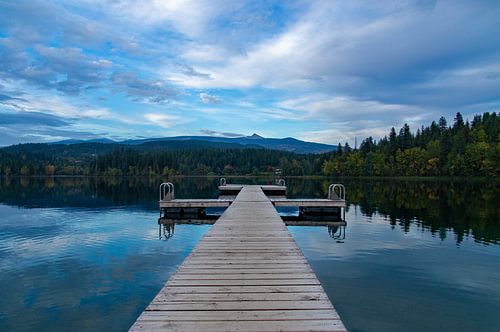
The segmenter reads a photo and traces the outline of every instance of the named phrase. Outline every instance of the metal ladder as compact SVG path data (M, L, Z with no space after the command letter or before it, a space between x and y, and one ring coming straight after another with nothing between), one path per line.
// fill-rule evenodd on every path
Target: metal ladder
M170 201L175 199L175 194L174 187L173 183L169 182L165 182L167 183L161 183L159 187L159 200L162 201Z

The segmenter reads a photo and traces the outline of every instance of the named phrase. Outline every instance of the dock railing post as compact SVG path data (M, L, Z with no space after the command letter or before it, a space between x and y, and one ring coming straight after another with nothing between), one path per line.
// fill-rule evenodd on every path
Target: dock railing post
M345 201L345 197L346 193L345 186L342 184L332 184L329 186L328 193L328 199L333 200L337 199ZM342 209L341 214L342 212L342 220L345 221L345 211L346 207L345 206L340 209ZM338 194L334 189L338 188Z
M336 199L335 198L336 195L340 200L345 200L345 186L341 184L332 184L329 186L328 193L328 199L332 200ZM335 190L337 187L338 189L338 196Z
M226 179L224 178L220 178L219 185L222 186L226 186Z
M174 186L172 182L167 182L165 183L161 183L159 187L159 201L167 201L174 200L175 198Z

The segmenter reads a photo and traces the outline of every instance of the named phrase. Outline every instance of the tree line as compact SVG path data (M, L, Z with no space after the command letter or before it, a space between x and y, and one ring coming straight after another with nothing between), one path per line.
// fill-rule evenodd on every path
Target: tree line
M118 145L108 145L99 143L70 145L62 149L45 144L23 144L8 148L0 149L0 175L8 176L13 175L91 175L114 176L163 176L168 177L178 175L254 175L273 174L278 168L283 176L319 175L340 176L498 176L500 172L500 131L500 117L494 112L475 116L471 122L465 121L460 113L456 114L452 125L448 125L444 117L426 127L418 128L414 134L406 123L398 132L393 127L388 135L377 142L371 137L364 139L358 148L339 144L337 151L320 154L299 154L283 151L259 148L211 147L194 145L188 148L144 150Z
M437 123L433 121L430 126L418 128L415 134L410 131L410 127L406 123L397 133L394 126L387 136L375 143L372 137L364 139L358 149L353 150L346 144L344 148L333 154L323 165L323 175L359 175L382 176L498 176L500 172L500 136L500 117L494 112L474 116L472 122L465 122L461 114L457 113L454 119L453 125L449 126L445 118L441 117Z

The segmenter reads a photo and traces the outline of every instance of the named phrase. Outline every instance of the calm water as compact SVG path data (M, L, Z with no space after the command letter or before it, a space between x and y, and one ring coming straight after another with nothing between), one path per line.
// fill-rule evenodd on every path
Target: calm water
M377 181L344 179L350 204L347 214L348 225L344 234L331 234L326 227L288 227L311 264L348 328L353 331L419 331L423 330L478 331L498 330L500 325L500 254L499 184L492 182L428 181ZM159 180L139 179L43 179L14 178L0 180L0 330L126 330L200 239L210 226L176 225L174 235L166 239L157 226L156 188ZM191 179L176 180L176 197L217 197L217 179ZM339 180L312 180L288 179L290 197L324 197L328 184ZM266 183L265 179L236 179L228 182Z

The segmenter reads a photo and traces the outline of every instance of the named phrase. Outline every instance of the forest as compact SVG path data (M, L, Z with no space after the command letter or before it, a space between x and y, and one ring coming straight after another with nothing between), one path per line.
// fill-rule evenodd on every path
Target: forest
M118 144L89 143L68 145L63 147L49 144L22 144L0 149L0 175L6 176L55 175L143 176L212 175L257 175L274 174L278 168L283 176L325 175L330 176L483 176L496 177L500 175L500 117L494 112L474 116L471 122L465 121L460 113L456 114L453 123L449 125L444 117L426 127L420 127L414 133L406 123L398 132L394 127L384 138L377 141L370 137L363 140L358 148L339 144L337 151L320 154L299 154L278 150L230 145L210 145L205 142L192 142L187 146L173 142L168 146L151 148L131 147Z

